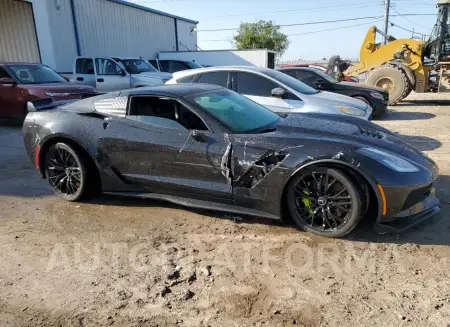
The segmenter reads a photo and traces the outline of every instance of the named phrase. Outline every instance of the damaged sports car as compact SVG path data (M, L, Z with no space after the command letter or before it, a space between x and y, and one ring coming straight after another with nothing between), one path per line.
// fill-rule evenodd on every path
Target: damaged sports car
M22 127L27 151L39 174L46 179L57 194L68 201L77 201L104 193L164 200L187 206L274 219L291 218L301 228L315 234L330 237L341 237L352 231L362 219L371 219L379 231L400 231L439 212L439 202L436 198L433 184L438 174L438 168L432 160L384 128L358 118L319 114L296 114L280 116L248 99L222 87L202 84L181 84L126 90L64 104L41 100L28 104L29 113Z

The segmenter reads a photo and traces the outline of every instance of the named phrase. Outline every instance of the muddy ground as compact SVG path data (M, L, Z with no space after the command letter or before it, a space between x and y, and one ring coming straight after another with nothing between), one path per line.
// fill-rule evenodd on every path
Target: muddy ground
M241 219L209 211L193 210L162 202L105 197L89 203L67 203L53 196L46 182L39 179L25 154L20 128L0 127L0 326L295 326L450 326L450 320L450 247L450 162L450 100L434 95L413 96L393 109L380 124L401 134L417 147L427 153L439 164L441 175L436 185L442 211L436 218L400 235L377 235L367 226L359 228L344 240L333 240L315 237L278 222L248 218Z

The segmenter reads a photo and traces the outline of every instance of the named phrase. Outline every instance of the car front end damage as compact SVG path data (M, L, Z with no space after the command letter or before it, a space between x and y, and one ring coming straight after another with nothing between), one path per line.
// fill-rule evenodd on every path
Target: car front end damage
M387 178L384 182L380 182L381 191L384 198L385 213L378 217L376 229L380 232L400 232L430 218L440 212L439 201L436 197L435 192L434 183L439 174L439 169L435 162L414 148L407 146L402 153L402 156L412 161L415 166L418 167L418 171L414 172L401 174L399 178Z

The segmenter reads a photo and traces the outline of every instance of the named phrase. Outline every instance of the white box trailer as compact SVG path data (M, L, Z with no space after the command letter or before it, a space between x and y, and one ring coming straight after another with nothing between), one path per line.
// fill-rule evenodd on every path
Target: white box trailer
M213 50L191 51L180 51L176 52L168 51L159 52L158 60L170 60L193 61L201 65L214 66L224 66L245 65L262 67L275 69L275 59L276 51L257 49L252 49L250 50Z

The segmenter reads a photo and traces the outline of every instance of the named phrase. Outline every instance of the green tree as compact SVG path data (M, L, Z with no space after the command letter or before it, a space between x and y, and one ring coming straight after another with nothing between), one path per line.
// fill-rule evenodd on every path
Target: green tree
M266 49L276 51L281 56L287 49L289 45L288 37L280 31L280 26L273 23L273 21L267 21L261 20L254 23L241 23L236 35L233 38L237 49Z

